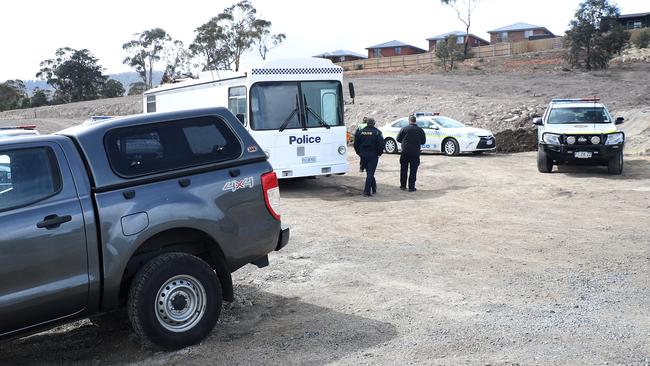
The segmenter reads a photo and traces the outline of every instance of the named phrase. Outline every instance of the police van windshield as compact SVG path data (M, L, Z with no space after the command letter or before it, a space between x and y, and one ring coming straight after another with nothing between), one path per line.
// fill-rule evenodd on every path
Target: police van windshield
M604 107L572 107L570 108L555 108L551 110L547 123L552 124L564 124L587 123L610 123L610 118Z
M311 81L295 82L271 82L257 83L252 86L250 91L251 97L250 107L251 111L251 129L256 130L278 130L304 128L329 128L333 126L343 126L341 83L334 81Z

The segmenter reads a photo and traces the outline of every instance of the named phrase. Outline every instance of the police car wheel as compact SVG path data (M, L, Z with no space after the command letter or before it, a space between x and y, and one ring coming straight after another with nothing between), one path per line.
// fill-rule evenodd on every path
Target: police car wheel
M460 151L459 146L456 140L452 138L447 138L443 143L443 153L448 156L456 156L458 155Z
M386 140L385 138L385 151L390 154L394 154L397 153L397 145L396 141L391 138L387 138Z
M608 163L608 173L618 175L622 174L623 166L623 152L618 152L615 157L611 159Z
M542 147L539 147L538 150L537 159L537 163L538 171L544 173L549 173L552 171L553 167L553 161L545 151L544 151Z

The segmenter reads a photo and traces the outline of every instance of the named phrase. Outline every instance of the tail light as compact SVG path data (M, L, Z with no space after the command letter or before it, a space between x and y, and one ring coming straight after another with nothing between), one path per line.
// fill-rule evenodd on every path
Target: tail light
M279 221L281 220L280 209L280 193L278 181L277 177L275 172L270 172L262 175L261 179L264 198L266 206L270 213L275 219Z

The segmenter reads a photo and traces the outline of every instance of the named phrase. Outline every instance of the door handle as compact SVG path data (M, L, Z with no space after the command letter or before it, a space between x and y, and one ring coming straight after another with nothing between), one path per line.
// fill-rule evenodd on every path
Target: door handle
M53 215L49 215L45 217L43 221L41 221L36 224L37 228L45 228L49 229L58 227L62 224L71 221L72 219L71 215L59 216L55 214Z

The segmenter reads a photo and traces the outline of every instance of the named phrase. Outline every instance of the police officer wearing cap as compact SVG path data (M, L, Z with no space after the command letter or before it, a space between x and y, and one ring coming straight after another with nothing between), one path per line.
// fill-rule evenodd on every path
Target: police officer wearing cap
M367 126L363 129L358 129L355 134L354 147L355 151L365 163L366 173L366 178L363 196L369 197L377 191L376 181L374 175L378 164L379 158L383 153L384 149L384 139L382 133L375 126L375 120L370 117L367 121Z
M409 115L409 125L402 128L398 134L396 140L401 144L400 167L400 189L406 190L407 176L408 174L408 191L412 192L416 191L415 185L418 167L420 163L421 145L426 144L426 135L423 129L416 124L416 117L413 115Z

